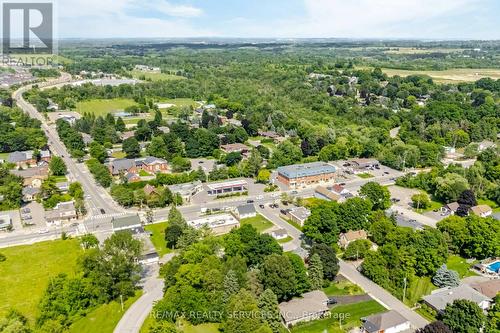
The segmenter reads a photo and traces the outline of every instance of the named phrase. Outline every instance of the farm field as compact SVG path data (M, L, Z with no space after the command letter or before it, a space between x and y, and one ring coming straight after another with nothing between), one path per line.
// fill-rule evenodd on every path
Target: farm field
M139 79L143 77L147 80L156 81L180 80L186 79L184 78L186 77L169 74L163 73L153 73L145 72L137 70L133 70L131 73L134 78Z
M65 273L69 275L75 274L77 267L77 258L82 251L78 240L74 239L62 240L43 242L32 245L20 246L1 249L0 252L6 256L7 260L0 263L0 286L9 286L9 288L2 288L0 295L0 316L4 315L8 312L9 308L14 308L21 312L33 323L38 314L38 304L45 291L49 279L61 273Z
M419 74L423 74L428 75L433 78L436 82L445 83L470 82L476 81L482 78L486 77L490 77L493 79L500 79L500 69L452 69L440 71L419 71L407 70L393 69L383 68L382 71L388 75L393 76L397 75L405 77L410 75Z
M114 99L94 99L86 101L78 102L76 106L76 111L81 114L87 113L91 113L97 116L104 116L108 113L115 111L122 111L127 107L136 105L135 101L129 99L119 98Z

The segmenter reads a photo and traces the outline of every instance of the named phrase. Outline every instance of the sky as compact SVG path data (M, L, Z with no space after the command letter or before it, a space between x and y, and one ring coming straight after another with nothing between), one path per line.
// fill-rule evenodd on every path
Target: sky
M494 0L53 0L57 2L58 32L59 38L131 38L206 37L291 38L400 38L423 39L500 39L500 0Z

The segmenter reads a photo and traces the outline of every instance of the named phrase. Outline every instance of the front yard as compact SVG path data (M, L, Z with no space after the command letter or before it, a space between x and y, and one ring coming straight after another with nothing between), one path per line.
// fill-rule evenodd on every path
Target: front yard
M171 249L166 247L165 234L165 230L169 222L163 222L161 223L146 225L144 229L152 233L151 240L154 246L160 257L166 254L171 252Z
M270 228L273 226L273 223L268 220L264 217L262 215L258 214L257 216L249 218L241 219L240 222L241 225L248 224L250 224L257 229L258 232L261 233Z
M366 294L358 285L354 284L347 280L337 281L332 282L329 286L322 289L328 297L334 296L359 295Z

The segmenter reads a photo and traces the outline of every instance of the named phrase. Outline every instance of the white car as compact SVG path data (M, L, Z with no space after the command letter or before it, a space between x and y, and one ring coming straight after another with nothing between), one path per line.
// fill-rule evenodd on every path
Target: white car
M49 230L47 229L41 229L37 232L40 234L44 234L49 233Z

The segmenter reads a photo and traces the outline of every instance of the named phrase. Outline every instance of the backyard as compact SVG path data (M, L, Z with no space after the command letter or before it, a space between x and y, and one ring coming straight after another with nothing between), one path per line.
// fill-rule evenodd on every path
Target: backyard
M82 251L78 240L74 239L43 242L31 245L12 247L1 249L0 252L6 256L7 260L0 263L0 285L3 286L0 295L0 317L6 314L10 307L18 310L22 313L33 323L38 314L38 304L45 291L47 285L50 278L54 277L60 273L75 274L77 263L77 258Z
M469 269L472 265L472 263L467 263L467 261L463 258L459 256L455 255L449 255L448 259L446 264L448 269L452 270L457 271L461 279L462 278L470 276L476 276L477 274L469 270Z

